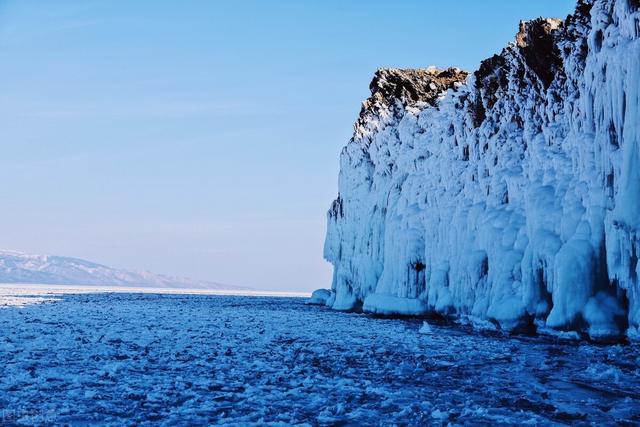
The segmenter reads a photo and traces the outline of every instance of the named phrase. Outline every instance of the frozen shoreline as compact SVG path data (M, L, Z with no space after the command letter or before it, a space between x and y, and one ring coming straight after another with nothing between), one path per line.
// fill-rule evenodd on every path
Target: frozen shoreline
M134 293L180 295L207 295L230 296L266 297L282 297L305 298L310 296L311 292L290 292L235 289L228 290L214 289L194 289L172 288L145 287L74 285L28 284L0 283L0 307L4 306L21 305L28 303L45 302L49 299L41 297L69 294Z

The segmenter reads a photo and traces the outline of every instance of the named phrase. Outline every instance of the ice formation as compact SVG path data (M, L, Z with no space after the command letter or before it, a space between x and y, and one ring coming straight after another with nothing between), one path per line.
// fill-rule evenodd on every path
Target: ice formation
M440 313L489 320L508 330L534 326L587 332L593 337L607 337L625 333L636 337L640 323L640 287L638 283L640 243L640 0L583 0L566 20L538 19L522 23L515 40L471 75L456 69L379 69L371 84L371 97L364 103L352 138L342 152L338 196L329 209L325 256L334 266L331 305L334 309L394 314Z
M318 289L313 292L308 302L309 304L314 305L322 305L322 306L326 305L328 300L331 296L331 292L329 290L325 289Z

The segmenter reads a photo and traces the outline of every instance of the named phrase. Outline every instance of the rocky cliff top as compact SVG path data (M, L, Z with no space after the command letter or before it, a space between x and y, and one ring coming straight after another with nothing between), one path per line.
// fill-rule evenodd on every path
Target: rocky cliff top
M424 102L434 105L438 97L449 89L454 88L457 83L463 83L469 73L456 68L450 68L442 70L430 66L430 68L407 69L391 68L382 68L377 70L370 85L371 97L363 103L365 108L377 102L387 102L393 99L400 100L405 106L415 104L419 102Z
M519 31L516 36L516 44L521 51L527 63L534 71L543 83L545 87L549 86L558 72L562 69L562 61L560 53L554 40L554 33L563 26L563 21L559 19L549 18L540 18L530 21L521 21Z
M560 28L563 23L562 19L554 18L539 18L531 21L520 21L519 27L519 31L516 36L516 44L523 49L530 46L535 47L538 42L550 36L554 30Z
M397 68L381 68L377 70L370 84L371 96L363 102L358 121L355 126L356 130L367 123L371 115L390 108L399 102L404 107L412 106L421 103L435 105L438 98L449 89L454 89L458 85L464 83L469 73L457 68L438 69L434 67L428 68L405 69Z

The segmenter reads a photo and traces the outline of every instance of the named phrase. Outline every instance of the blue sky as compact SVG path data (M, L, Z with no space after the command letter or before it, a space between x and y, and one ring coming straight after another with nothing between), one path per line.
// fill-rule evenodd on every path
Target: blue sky
M75 256L115 266L277 290L309 290L330 285L331 267L322 258L326 210L337 191L338 155L347 140L374 71L379 67L455 66L471 70L514 38L519 20L543 16L566 16L574 6L574 0L342 1L55 1L0 1L0 180L0 247L28 252Z

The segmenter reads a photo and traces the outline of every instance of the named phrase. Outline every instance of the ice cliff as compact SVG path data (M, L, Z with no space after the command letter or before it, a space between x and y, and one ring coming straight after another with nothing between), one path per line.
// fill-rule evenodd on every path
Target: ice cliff
M497 55L484 61L471 75L457 69L378 69L371 84L371 97L364 102L351 139L341 153L338 196L329 211L324 257L334 265L333 292L327 303L336 309L388 314L420 314L431 312L489 320L507 330L540 327L583 331L596 338L626 334L637 337L640 324L640 286L638 282L640 238L640 0L579 0L575 13L564 20L540 19L522 23L515 40Z

